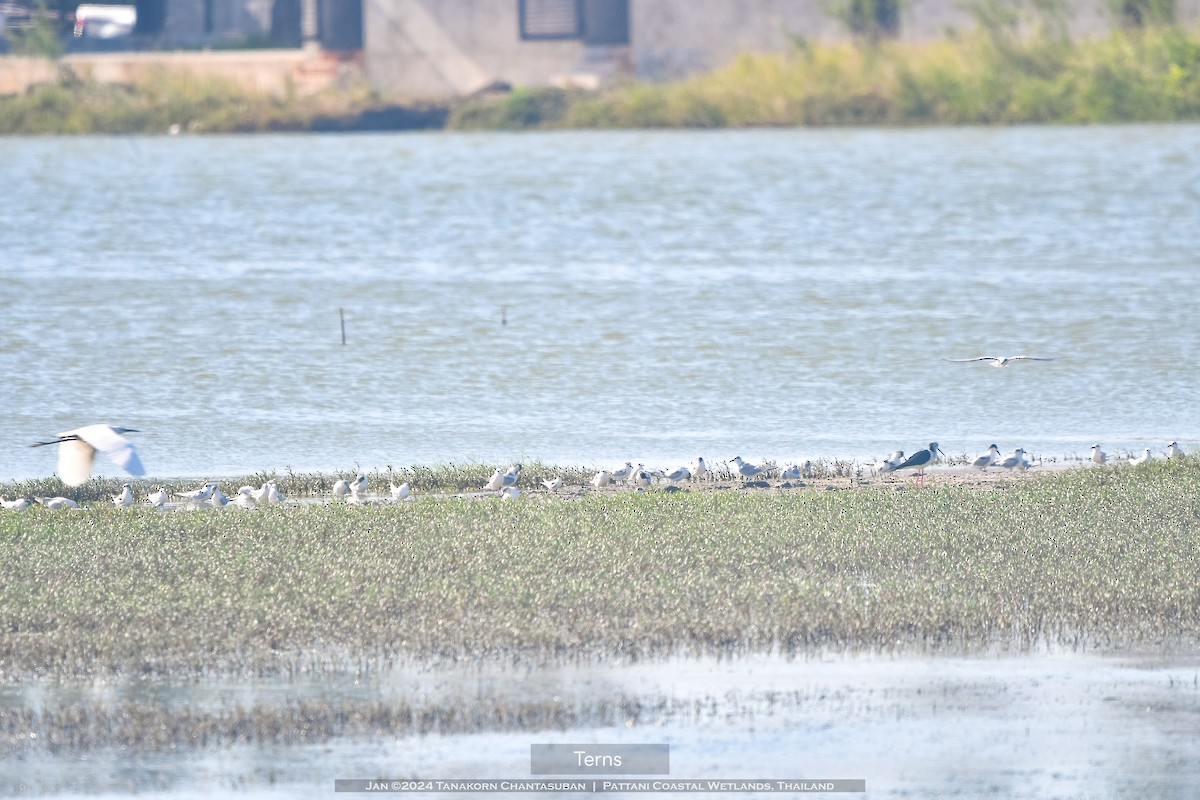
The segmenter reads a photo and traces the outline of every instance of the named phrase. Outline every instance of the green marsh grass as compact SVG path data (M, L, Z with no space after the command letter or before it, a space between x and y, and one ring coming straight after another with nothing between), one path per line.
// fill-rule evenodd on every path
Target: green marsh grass
M249 675L353 669L360 665L452 659L530 659L550 662L599 655L650 656L758 651L878 650L961 651L994 648L1099 648L1195 641L1200 633L1200 465L1162 463L1141 467L1079 469L978 488L710 491L595 494L567 500L530 492L520 502L427 496L410 503L363 506L305 505L238 511L163 512L96 505L81 512L0 512L0 671L11 678L29 675L84 677L108 674Z
M291 93L284 97L246 90L232 81L165 71L152 73L131 84L104 83L78 79L69 69L61 68L59 82L36 85L21 94L0 96L0 134L82 134L165 133L175 125L184 133L216 133L333 130L378 127L386 117L396 127L422 128L441 127L446 111L432 106L400 106L387 101L364 87L302 96Z
M1153 122L1200 119L1200 33L1172 27L1112 31L1106 38L1073 41L1045 31L1023 39L1000 31L970 33L919 43L886 40L823 44L802 42L785 54L746 53L712 73L668 83L631 83L598 94L547 89L522 91L499 99L479 99L462 105L450 116L452 128L709 128L767 126L886 125Z
M227 81L162 72L127 86L79 80L66 70L58 82L33 87L23 94L0 96L0 134L163 133L175 124L188 133L451 127L456 129L507 130L550 128L705 128L771 126L884 125L1158 122L1200 119L1200 32L1167 26L1116 28L1107 37L1072 41L1045 25L1023 37L999 24L982 30L919 43L869 38L847 43L798 42L788 53L746 53L710 73L667 83L631 82L598 92L520 87L503 96L483 96L444 106L404 106L363 88L308 96L277 97L246 91Z

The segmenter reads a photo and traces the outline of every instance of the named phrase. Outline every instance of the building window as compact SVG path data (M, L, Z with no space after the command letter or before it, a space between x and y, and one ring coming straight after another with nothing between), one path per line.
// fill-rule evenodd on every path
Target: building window
M519 19L521 40L579 39L583 35L582 12L582 0L519 0Z
M548 40L581 39L588 45L624 45L629 43L629 0L518 0L520 35L521 40Z
M591 45L629 45L629 23L628 0L583 0L583 26L585 43Z

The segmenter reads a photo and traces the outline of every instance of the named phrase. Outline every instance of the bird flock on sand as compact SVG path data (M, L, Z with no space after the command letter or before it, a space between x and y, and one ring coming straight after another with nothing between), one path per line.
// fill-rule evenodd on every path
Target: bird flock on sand
M138 478L146 473L133 443L123 435L137 430L97 423L62 433L53 439L32 446L58 445L58 474L65 486L81 486L90 476L96 452L103 452L112 462ZM243 509L284 504L287 500L272 479L257 486L241 486L232 497L225 495L217 483L207 482L197 489L171 493L159 485L139 503L162 510L170 504L188 508L236 506ZM715 475L702 456L693 462L670 470L648 469L641 463L626 462L621 468L598 471L589 482L595 488L632 485L639 492L660 483L671 491L684 481L706 481ZM918 486L923 486L925 471L945 453L932 441L927 447L907 456L900 450L869 465L872 474L910 473ZM776 477L788 482L812 475L813 463L809 460L782 468L748 463L740 456L735 456L727 463L727 474L747 481ZM968 463L976 469L1027 470L1036 465L1020 446L1004 457L994 442L986 451ZM505 470L497 468L482 489L507 501L519 499L522 465L517 462ZM360 472L353 480L337 480L331 489L332 501L364 505L372 501L366 475ZM11 500L0 498L0 507L18 512L37 504L53 510L79 508L75 499L60 497L21 497ZM415 495L409 483L389 484L391 502L411 501ZM139 505L130 482L111 501L118 509ZM1168 444L1163 458L1177 462L1186 456L1175 440ZM1099 465L1113 463L1098 443L1091 446L1091 461ZM557 493L564 487L561 475L540 481L546 492ZM1120 460L1138 466L1155 459L1148 446L1141 454ZM982 357L965 361L990 360L997 357ZM1001 360L1032 358L1020 356Z

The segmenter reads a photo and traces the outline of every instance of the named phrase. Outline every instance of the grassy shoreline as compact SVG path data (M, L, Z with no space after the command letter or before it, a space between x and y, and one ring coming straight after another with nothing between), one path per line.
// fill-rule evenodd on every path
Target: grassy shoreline
M643 656L734 652L979 651L1000 645L1022 650L1046 645L1087 648L1200 642L1200 465L1189 463L1072 470L1006 483L1001 491L946 485L916 491L748 491L623 493L562 499L541 495L515 503L428 497L402 504L271 507L248 513L163 513L150 509L93 508L86 513L0 512L0 674L11 680L40 675L74 678L101 675L260 675L348 668L361 658L380 663L520 657L543 663L612 654Z
M923 43L885 41L830 44L800 42L783 54L747 53L711 73L668 83L630 82L597 92L518 88L508 94L476 97L441 105L409 105L364 89L306 97L277 98L244 91L227 82L162 74L132 86L83 82L66 73L58 83L34 87L22 95L0 96L0 134L166 133L171 128L193 133L423 129L504 130L601 128L694 128L859 125L936 125L1079 124L1200 120L1200 31L1171 27L1113 31L1108 37L1075 41L1043 32L1022 38L1003 30L981 31Z
M83 512L0 512L0 689L0 745L13 757L313 744L332 741L679 722L693 717L700 704L731 713L797 713L818 701L809 694L751 693L730 698L600 692L572 697L499 691L473 676L443 696L382 696L343 691L400 671L471 676L648 659L765 655L798 659L871 654L924 657L1112 651L1194 658L1200 646L1200 461L1129 467L1081 468L967 485L936 475L928 488L834 476L800 488L739 490L733 482L690 492L528 493L517 503L482 497L422 496L412 502L361 506L310 503L243 511L160 512L151 508L116 509L99 498ZM428 470L427 485L474 484L482 466ZM337 476L291 476L293 489L321 484ZM245 703L238 687L272 688Z
M598 95L577 95L560 104L532 92L457 109L449 122L463 128L513 127L588 128L878 126L1077 124L1186 121L1200 119L1200 34L1171 28L1130 32L1116 31L1106 38L1079 41L1043 36L1025 39L985 33L924 43L884 42L869 44L801 45L785 54L746 54L710 74L666 84L635 84Z

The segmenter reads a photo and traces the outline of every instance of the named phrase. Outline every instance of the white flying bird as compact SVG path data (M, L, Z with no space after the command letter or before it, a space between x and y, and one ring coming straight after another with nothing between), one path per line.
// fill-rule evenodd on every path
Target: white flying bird
M1012 363L1019 361L1053 361L1057 359L1049 358L1020 355L1021 356L982 356L973 358L959 359L944 359L947 361L957 363L984 362L990 362L993 367L1005 367Z
M105 424L94 424L58 434L56 438L50 441L36 443L30 446L36 447L59 444L57 473L66 486L78 486L89 480L96 451L101 451L114 463L130 474L139 477L146 473L133 445L123 434L138 431L129 428L115 427Z

